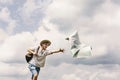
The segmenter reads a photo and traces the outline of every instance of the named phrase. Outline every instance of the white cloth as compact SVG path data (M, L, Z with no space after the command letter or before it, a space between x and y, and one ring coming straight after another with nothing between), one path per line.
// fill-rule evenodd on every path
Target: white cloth
M38 52L38 55L36 55L34 54L32 59L29 63L34 65L38 67L44 67L46 58L46 56L51 54L52 53L47 50L41 50L41 47ZM38 48L35 48L35 52L37 49Z
M91 54L92 49L91 46L85 44L80 42L78 33L76 30L71 36L70 34L69 41L71 46L71 50L73 57L79 58L86 57L90 56Z

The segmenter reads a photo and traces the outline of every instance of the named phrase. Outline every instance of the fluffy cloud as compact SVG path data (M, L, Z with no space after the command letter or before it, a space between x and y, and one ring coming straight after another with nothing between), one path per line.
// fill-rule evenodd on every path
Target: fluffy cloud
M21 13L19 13L22 19L24 24L27 25L31 26L32 24L32 26L37 25L38 25L38 22L42 20L45 15L45 13L44 12L47 7L50 3L51 0L44 0L46 1L42 0L26 0L26 1L22 7L21 7L19 11Z
M115 48L111 46L115 45L113 46L120 46L118 45L116 40L119 40L119 38L114 36L118 34L120 32L116 31L117 33L115 33L114 34L113 29L110 29L111 32L108 31L110 30L107 30L108 26L113 27L112 25L117 24L115 23L109 23L113 21L110 20L113 20L109 17L113 17L112 16L119 13L119 6L114 5L111 1L107 0L102 6L98 8L100 10L95 10L94 16L86 18L80 25L84 27L79 27L77 28L81 30L79 32L81 41L85 41L84 42L89 44L92 45L93 49L93 57L91 57L88 62L89 63L90 61L90 63L94 62L94 63L94 64L98 64L102 62L104 62L105 59L102 58L106 57L109 64L109 58L110 59L117 61L119 57L118 56L116 60L116 58L117 54L119 56L119 55L117 52L120 50ZM76 14L79 14L80 10L81 11L78 7L77 3L86 3L86 1L74 1L76 2L72 1L61 1L57 0L52 3L47 10L47 13L53 13L53 15L56 15L52 17L52 16L48 14L47 15L43 20L42 23L40 21L40 25L37 31L33 32L34 37L37 39L37 45L41 39L50 39L53 43L51 49L55 47L55 48L59 48L62 47L66 49L66 52L64 53L70 53L69 50L68 46L64 46L64 45L68 45L66 41L64 39L68 33L66 34L61 34L58 30L57 32L57 27L59 27L59 25L51 23L51 19L55 19L55 16L57 19L61 18L65 20L66 21L70 19L68 16L70 16L71 15L66 15L66 12L65 12L69 6L72 5L73 8L70 8L70 12L74 12L75 16L72 14L71 18L73 17L75 17L77 19ZM10 37L8 38L3 42L5 43L1 45L1 50L5 53L11 52L13 54L7 56L15 57L18 49L15 48L18 48L19 43L17 43L18 41L19 42L18 38L20 37L21 43L26 43L26 40L21 40L23 36L27 38L28 34L29 33L22 33ZM36 2L35 2L31 0L30 2L27 1L24 6L24 8L28 10L27 13L30 12L29 16L30 15L31 16L33 11L37 8ZM9 22L10 19L11 21L10 15L9 17L10 14L7 8L4 8L1 12L1 20L3 20L7 22ZM63 16L62 16L57 12L59 11L52 11L55 10L53 6L54 5L58 6L56 8L60 10L61 9L60 4L64 3L63 5L66 5L67 7L63 9ZM109 14L107 19L106 17L106 16L109 12L110 11L109 6L113 7L114 9L115 7L114 12L116 11L116 13L113 13ZM71 21L74 23L76 23L76 26L81 20L82 19L78 19L77 22ZM12 42L17 42L16 43L17 46L13 47L9 46L15 43ZM55 60L53 59L49 62L57 64L57 62L53 61ZM21 51L24 51L26 48L25 49L21 48L21 50L19 50L21 53L26 53ZM111 54L109 50L112 50L111 49L117 53L112 52L115 54ZM109 39L113 36L115 41ZM85 63L87 63L84 60L80 61L80 62ZM67 57L63 57L66 61L67 62L71 62L65 59ZM99 38L103 38L106 40L99 40ZM87 24L83 24L87 21L89 23ZM109 55L114 56L114 58L110 57ZM53 36L55 33L57 37ZM32 8L27 7L29 6L32 6ZM119 29L116 25L117 30L119 30ZM7 51L3 51L6 49L7 48ZM114 63L115 62L111 62L110 60L110 63ZM59 3L59 5L55 5L58 3ZM104 22L108 24L106 24L104 25ZM93 19L92 21L89 19ZM103 27L105 28L101 27L101 26L105 26ZM7 47L7 45L9 45L8 48ZM29 38L32 40L34 39ZM81 7L82 10L83 7ZM103 18L104 20L104 21L102 20ZM94 27L95 31L93 29ZM29 37L31 35L30 33ZM18 62L20 60L19 58ZM116 20L117 16L115 19ZM110 36L109 33L111 34ZM82 6L84 5L80 5ZM108 18L110 18L109 20ZM88 20L86 20L87 18ZM67 28L69 28L68 26ZM25 36L26 34L27 36ZM97 59L96 57L97 55ZM95 62L93 61L97 61ZM70 3L67 3L68 2ZM107 9L109 10L106 10ZM74 11L75 10L77 11ZM3 14L4 13L6 14ZM102 17L99 17L100 16ZM119 24L118 25L119 27Z
M97 80L101 79L104 80L108 79L112 80L116 80L118 79L120 74L119 71L119 65L95 65L91 66L87 65L82 65L80 64L76 66L77 65L63 63L62 64L56 67L50 66L49 65L49 69L47 65L44 69L41 69L41 74L39 78L40 79L48 79L45 77L47 77L51 80L57 80L55 79L59 80L63 79L61 80L69 80L67 79L72 80ZM108 73L112 72L111 73L111 74Z
M66 0L67 1L61 0L55 0L54 2L50 4L46 11L47 16L49 17L51 22L58 25L58 29L60 29L62 31L71 30L71 29L74 25L74 21L76 21L80 15L83 5L82 6L82 1L76 1L70 0L72 1ZM78 6L79 5L81 6Z
M0 44L7 38L8 34L7 33L6 34L4 30L0 29L0 33L1 35L0 40Z
M1 52L0 61L12 63L21 62L25 61L24 60L24 56L26 53L27 48L31 46L31 44L32 46L34 42L33 41L34 38L33 38L32 34L28 33L30 32L22 32L24 33L14 35L14 36L7 37L4 41L5 42L1 43L0 50Z
M70 31L72 31L81 26L81 24L85 23L86 24L85 20L86 22L88 18L93 16L95 11L100 7L101 7L101 4L105 1L101 0L94 0L90 1L84 0L85 1L79 0L80 1L69 0L71 1L67 0L65 1L63 0L55 0L54 2L50 4L46 11L47 16L49 17L51 22L58 25L58 29L63 32Z
M2 66L0 67L0 70L1 72L0 72L0 79L5 80L9 79L9 80L16 80L16 77L18 78L18 80L21 80L21 79L26 80L27 79L27 80L30 80L28 79L30 77L27 75L28 70L26 69L27 68L27 65L25 66L25 64L18 64L17 62L16 64L8 64L8 63L2 63L1 61L0 63ZM15 77L15 76L17 76ZM27 77L28 76L28 78ZM25 78L26 77L26 78Z
M8 8L6 7L4 8L2 8L0 12L0 20L3 22L7 24L7 26L5 26L4 27L6 27L6 31L10 34L11 34L16 26L16 20L12 19L11 15L10 17L11 14ZM2 27L3 29L3 26L0 26Z
M76 1L71 1L67 3L67 1L61 1L57 0L52 3L47 10L47 15L50 22L53 20L57 21L58 20L64 23L62 24L58 25L57 22L53 23L57 25L57 29L59 27L61 28L62 26L60 25L64 25L64 29L65 30L61 30L60 32L68 30L69 32L65 33L68 35L71 31L67 29L71 29L74 30L75 28L68 26L67 26L63 24L66 23L66 25L68 20L69 21L71 17L72 18L72 22L68 22L68 23L72 24L71 23L75 24L76 27L79 33L81 41L86 43L92 45L93 49L93 54L92 58L84 61L83 59L82 62L83 60L82 64L83 63L89 62L86 64L97 64L101 63L99 64L106 62L104 63L109 63L114 64L118 60L120 55L119 54L119 49L116 47L119 47L120 44L118 42L120 38L113 35L118 35L119 33L119 23L117 23L119 20L119 9L120 7L117 5L116 5L109 0L105 1L100 1L100 4L99 2L99 0L90 2L85 1L81 3L88 4L90 4L83 7L81 4L80 6L82 6L81 8L85 8L84 9L90 7L92 9L89 5L94 4L93 6L98 8L94 8L94 12L95 13L90 12L94 15L92 16L88 16L80 17L75 14L84 15L83 14L78 12L82 11L80 8L77 11L78 5L75 5ZM63 10L67 8L68 8L68 6L75 6L73 7L77 9L74 9L70 8L68 9L68 12L73 10L77 10L75 11L73 11L73 13L75 16L66 15L67 11L66 13L67 10ZM64 7L58 6L61 4L62 5L63 5L67 4L64 9L62 8ZM114 11L111 12L111 7ZM63 13L61 13L58 11L55 10L59 10ZM76 18L77 19L76 21L73 19ZM96 3L100 5L95 5L96 4L94 3ZM64 4L61 3L64 2ZM66 17L69 16L71 16L70 17ZM114 58L111 57L114 56ZM79 0L78 3L80 2ZM77 17L75 17L76 15ZM112 40L111 38L112 36ZM57 7L54 7L55 6ZM118 63L119 65L119 62Z
M117 51L119 52L118 46L120 45L118 42L120 39L120 38L114 35L118 35L119 33L120 28L118 28L119 24L118 20L119 21L118 17L119 19L119 12L120 6L116 5L109 0L108 0L104 2L96 11L93 17L88 19L90 20L89 21L87 25L85 24L80 25L84 27L78 28L80 29L84 29L85 26L88 26L86 27L88 28L83 31L85 32L79 31L83 36L81 36L85 41L86 39L86 43L89 40L91 40L91 42L94 48L93 47L93 51L96 51L93 53L99 53L98 51L103 51L105 52L100 52L101 55L103 53L108 53L107 57L109 55L111 54L109 54L111 50L112 50L116 51L111 53L115 53L112 55L115 57L117 56L114 56L114 54L120 56L118 53L115 52Z
M12 4L14 0L0 0L0 4Z
M51 4L49 6L47 9L47 12L46 12L48 16L52 18L53 19L61 19L67 21L72 20L72 21L78 17L77 13L78 14L79 14L79 10L83 8L82 7L80 8L79 9L77 5L74 5L77 3L75 2L79 2L79 3L81 2L80 0L80 2L78 1L76 1L70 0L72 1L65 0L67 1L61 0L57 0L55 1ZM73 2L75 3L72 3Z
M5 80L9 79L14 80L18 77L21 79L25 80L29 80L30 78L30 74L26 68L27 68L27 64L25 64L25 60L24 57L27 48L34 45L38 45L41 40L44 39L50 39L52 42L52 46L48 49L52 50L61 48L65 48L65 53L63 54L58 54L52 55L47 58L46 67L42 69L41 70L40 74L39 79L60 80L99 80L99 79L104 80L118 80L120 75L119 70L120 68L119 63L120 57L119 53L120 49L119 50L120 44L118 43L120 39L118 36L120 30L119 25L120 10L120 6L116 4L113 0L105 0L107 1L99 0L93 0L89 1L87 0L81 1L69 0L63 1L65 0L55 0L51 3L50 0L43 0L37 1L31 0L27 0L21 8L20 11L20 16L22 17L23 23L21 20L21 23L29 24L33 24L37 26L37 30L32 32L33 33L27 32L23 32L12 35L8 35L3 28L1 24L0 25L1 29L0 30L1 35L0 42L0 49L1 53L0 60L0 64L2 65L0 68L1 73L0 74L0 79ZM63 39L70 34L73 30L77 29L79 33L81 41L86 43L92 45L93 49L93 54L90 58L86 59L75 59L70 55L69 46L68 42ZM7 27L6 30L12 32L13 32L14 27L16 26L16 21L9 15L12 15L10 11L7 7L0 9L0 20L2 24L7 23ZM33 43L35 39L36 43ZM40 7L43 6L42 8ZM37 15L35 16L32 15ZM85 65L82 64L87 64ZM93 65L90 64L95 64ZM97 64L102 64L100 65Z

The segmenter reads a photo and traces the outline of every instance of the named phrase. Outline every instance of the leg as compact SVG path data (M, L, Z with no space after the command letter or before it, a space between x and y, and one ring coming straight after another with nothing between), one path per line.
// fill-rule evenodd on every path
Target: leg
M32 80L37 80L39 74L40 68L30 64L29 67L30 70L32 74Z
M35 75L34 73L33 80L37 80L38 76L37 72Z

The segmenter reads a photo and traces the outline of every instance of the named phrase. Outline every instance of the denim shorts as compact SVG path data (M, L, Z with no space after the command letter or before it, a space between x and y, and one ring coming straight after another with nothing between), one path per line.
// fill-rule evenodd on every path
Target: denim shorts
M36 74L39 74L40 68L41 67L38 67L32 64L29 64L29 67L28 67L32 74L32 78L33 80L33 76Z

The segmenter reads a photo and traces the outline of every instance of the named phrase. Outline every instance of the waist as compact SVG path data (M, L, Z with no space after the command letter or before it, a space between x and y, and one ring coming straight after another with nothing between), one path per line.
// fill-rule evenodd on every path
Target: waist
M29 63L29 66L33 66L37 68L41 68L33 64Z

